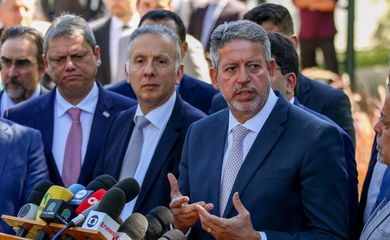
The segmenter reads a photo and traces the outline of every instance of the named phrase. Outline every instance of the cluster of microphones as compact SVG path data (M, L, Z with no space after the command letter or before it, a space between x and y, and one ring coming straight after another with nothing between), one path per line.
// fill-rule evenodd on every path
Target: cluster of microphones
M161 206L156 207L144 216L138 212L131 215L123 222L119 216L126 203L134 199L140 193L140 187L136 180L132 178L127 178L118 182L107 173L96 178L85 187L79 184L74 184L67 188L55 185L49 182L41 182L37 184L29 197L28 202L19 211L17 217L30 220L35 220L44 223L55 223L64 224L64 227L53 236L49 236L49 234L42 230L37 231L33 239L39 240L54 239L67 239L65 240L77 239L67 234L67 230L76 227L83 229L94 230L99 233L106 239L123 240L174 240L185 239L184 233L176 229L171 229L171 224L174 217L168 208ZM24 238L30 231L20 226L15 235Z

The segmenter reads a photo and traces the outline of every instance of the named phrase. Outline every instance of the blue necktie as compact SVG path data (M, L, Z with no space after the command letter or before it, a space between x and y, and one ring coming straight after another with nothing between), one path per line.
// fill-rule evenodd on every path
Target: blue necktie
M379 194L378 194L376 202L374 207L373 210L383 201L386 196L386 195L390 194L390 167L387 167L386 171L385 171L381 185Z

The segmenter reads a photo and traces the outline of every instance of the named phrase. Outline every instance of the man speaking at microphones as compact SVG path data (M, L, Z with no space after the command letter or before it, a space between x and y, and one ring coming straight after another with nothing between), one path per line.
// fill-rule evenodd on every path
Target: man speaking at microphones
M0 118L0 205L0 215L4 214L16 216L17 212L27 201L31 192L34 190L34 186L41 181L48 180L47 166L45 160L43 152L43 146L39 132L35 130L22 126ZM0 219L0 232L12 233L12 230Z
M141 26L135 30L130 37L128 49L128 60L126 66L127 77L137 97L138 105L117 115L109 127L95 171L95 176L103 173L107 173L118 179L133 177L137 180L141 187L141 191L136 199L127 204L120 217L124 220L134 212L138 212L145 215L152 209L160 205L168 206L170 201L170 192L169 183L166 178L166 174L171 171L177 175L179 162L184 139L189 125L204 116L202 112L183 101L176 91L176 82L183 77L183 64L181 64L181 43L175 32L165 27L157 25Z

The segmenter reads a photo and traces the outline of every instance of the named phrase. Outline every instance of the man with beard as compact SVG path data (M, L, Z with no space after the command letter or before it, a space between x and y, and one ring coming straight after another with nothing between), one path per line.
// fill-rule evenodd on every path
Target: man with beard
M0 52L1 78L4 90L0 92L0 116L3 116L5 110L21 102L31 98L36 97L48 91L39 84L46 71L43 60L42 54L43 37L39 31L29 27L19 25L13 27L7 28L2 35Z

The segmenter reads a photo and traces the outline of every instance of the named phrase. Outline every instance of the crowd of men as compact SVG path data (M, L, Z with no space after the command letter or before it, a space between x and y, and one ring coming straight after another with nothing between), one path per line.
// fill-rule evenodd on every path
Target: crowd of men
M54 18L45 34L21 22L3 27L0 43L1 80L4 89L0 93L0 214L14 215L26 201L35 184L46 180L67 187L75 183L86 185L100 174L109 174L118 180L132 177L142 186L139 195L125 206L120 216L124 220L134 212L146 214L159 205L169 207L174 217L171 227L182 231L190 239L383 239L390 235L390 133L390 84L380 118L374 129L376 133L370 165L359 204L355 148L355 138L350 101L344 92L306 77L299 71L298 40L289 10L279 4L263 3L249 10L239 1L212 1L194 11L190 19L188 33L181 17L175 13L170 0L107 0L108 15L89 23L82 17L67 13ZM12 4L20 3L16 0L1 0L0 9ZM2 221L0 232L13 232ZM44 78L53 85L43 84Z

